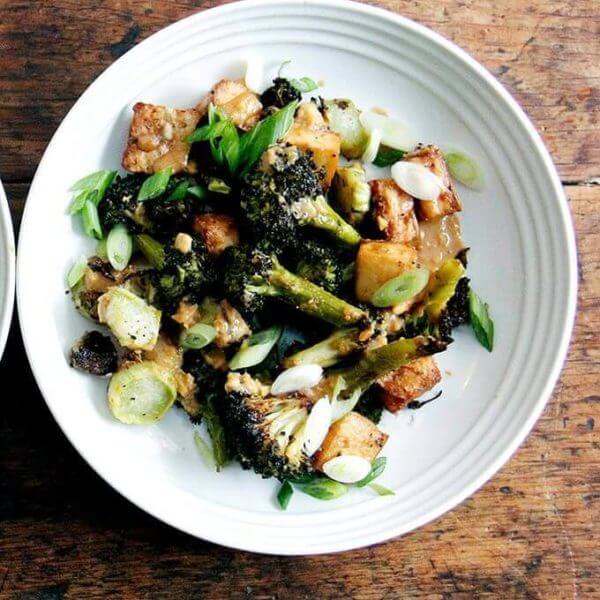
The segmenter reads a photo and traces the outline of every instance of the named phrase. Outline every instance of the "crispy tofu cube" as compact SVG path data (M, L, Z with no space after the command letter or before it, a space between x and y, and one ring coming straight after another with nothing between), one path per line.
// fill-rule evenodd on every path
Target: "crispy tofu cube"
M133 108L134 113L130 127L128 142L123 155L122 164L124 169L133 172L153 173L169 166L173 167L174 172L183 171L187 165L190 146L184 139L195 130L200 117L196 110L192 109L185 110L149 104L137 103Z
M390 178L370 181L372 197L373 213L373 219L377 229L383 233L386 240L406 243L410 242L416 238L419 230L414 208L414 200L407 194Z
M310 151L317 167L323 170L322 182L324 189L328 189L338 166L341 144L339 135L331 131L317 107L314 103L310 102L299 105L293 125L284 140L306 152Z
M239 232L234 218L229 215L213 213L207 213L194 216L193 229L202 236L210 254L217 255L224 251L228 247L239 244Z
M263 106L256 94L249 90L242 80L229 80L225 79L220 81L215 85L204 99L195 107L202 117L206 114L210 103L217 107L227 116L232 119L236 126L244 130L249 130L258 122L262 113Z
M376 290L389 280L407 271L414 269L417 263L417 252L414 247L401 243L383 241L363 240L360 245L356 259L355 278L355 290L358 300L364 302L370 302Z
M396 412L432 388L441 381L442 377L435 360L432 356L426 356L415 360L382 378L378 383L380 390L380 397L386 408L391 412Z
M462 205L456 191L441 150L437 146L431 145L420 147L412 153L405 156L403 160L418 163L423 165L436 175L440 177L447 189L441 192L437 200L433 201L427 200L417 200L417 213L420 220L429 220L458 212L462 210Z
M313 458L313 465L317 470L321 470L324 464L337 456L346 455L360 456L371 462L375 459L388 439L388 435L380 430L374 423L365 417L355 412L351 412L332 424L326 437L320 448Z

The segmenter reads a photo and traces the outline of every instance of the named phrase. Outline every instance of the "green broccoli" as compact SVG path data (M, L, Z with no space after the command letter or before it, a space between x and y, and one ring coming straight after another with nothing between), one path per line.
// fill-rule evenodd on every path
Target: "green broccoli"
M224 286L226 296L245 312L250 314L262 311L265 305L265 299L270 297L279 298L294 306L300 311L338 326L349 325L362 321L366 316L365 312L330 293L309 281L292 273L282 266L274 255L269 255L256 248L242 247L228 248L225 253Z
M182 252L171 245L164 245L145 234L136 236L137 246L154 268L150 275L151 290L150 295L150 301L163 310L174 311L182 299L188 299L193 302L200 302L205 295L215 286L217 279L217 272L215 260L208 252L202 239L196 235L192 235L192 245L189 252Z
M302 246L302 237L301 229L305 227L322 231L342 246L351 247L360 243L361 235L333 209L324 197L317 169L310 155L290 145L276 145L270 147L264 154L261 160L247 176L241 190L240 206L255 240L267 240L276 251L297 250Z
M402 339L382 347L365 352L357 363L327 376L319 385L319 390L310 390L310 394L304 395L296 393L288 396L270 396L265 385L246 374L230 373L225 388L228 394L224 403L223 422L228 437L232 442L232 451L244 468L251 468L264 477L276 477L280 480L302 478L313 471L310 457L304 451L305 425L315 400L321 398L339 376L343 377L346 384L344 393L350 395L366 391L377 379L419 357L440 351L442 347L434 341L424 337L409 339ZM368 408L373 417L373 407Z

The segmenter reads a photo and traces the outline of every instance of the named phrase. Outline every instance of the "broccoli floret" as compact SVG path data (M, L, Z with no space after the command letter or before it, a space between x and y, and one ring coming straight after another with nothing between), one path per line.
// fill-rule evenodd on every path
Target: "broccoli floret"
M180 184L190 180L185 177L172 177L169 182L164 193L157 197L141 203L137 201L139 191L146 177L138 174L129 174L123 177L117 175L107 190L105 196L98 206L99 218L104 231L110 231L115 225L120 223L125 224L132 233L147 231L157 234L168 234L186 229L189 221L192 209L192 198L184 194L180 194L176 197L172 197L173 193Z
M172 177L169 182L164 193L156 198L143 202L145 219L150 231L157 235L169 235L175 232L188 231L194 202L193 197L187 194L183 187L186 183L192 186L194 182L185 177Z
M236 456L243 468L253 469L264 477L276 477L282 480L288 478L297 478L313 471L310 460L304 451L304 441L303 432L310 404L306 398L263 396L257 394L247 395L241 392L234 392L227 397L224 424Z
M152 242L153 254L149 255L146 247L140 247L155 268L151 273L150 280L152 287L151 302L164 310L173 311L182 299L186 298L194 302L199 302L213 287L217 280L217 272L214 258L209 254L203 241L199 236L193 235L191 251L184 253L171 245L163 246L148 236L142 238ZM153 258L160 253L162 260L157 261ZM156 252L156 248L160 248L162 253Z
M282 108L292 102L301 100L301 94L299 90L291 84L290 80L280 77L278 77L273 80L273 84L262 93L260 100L265 108Z
M237 305L246 314L260 312L264 307L266 298L277 297L291 304L301 311L335 325L353 324L362 320L366 315L364 311L348 303L309 281L292 273L282 266L274 255L267 254L259 249L241 246L228 248L225 252L224 287L227 297Z
M328 291L335 294L339 294L344 286L347 282L347 264L343 259L340 253L329 247L314 240L307 240L302 246L301 259L298 263L295 270L296 274L319 285Z
M268 240L275 250L281 252L300 248L302 235L300 228L307 227L319 229L341 244L347 246L354 246L360 242L360 234L340 216L329 204L322 194L322 189L317 169L310 155L290 145L273 145L265 152L261 160L247 176L241 190L241 207L255 240Z
M136 211L138 208L137 196L145 178L145 175L135 174L129 174L124 177L117 175L111 184L107 189L104 197L98 205L98 211L101 224L104 231L109 232L116 224L123 223L131 230L136 231L142 228L139 222L139 212L136 216Z
M305 424L314 402L330 391L341 375L345 383L343 393L346 397L366 391L375 380L419 357L441 350L439 346L424 337L408 340L403 339L365 353L356 364L329 375L307 395L271 396L267 387L247 374L230 373L225 386L227 394L224 404L223 422L228 439L232 440L234 453L244 468L251 468L264 477L276 477L280 479L300 478L313 470L310 458L304 451Z

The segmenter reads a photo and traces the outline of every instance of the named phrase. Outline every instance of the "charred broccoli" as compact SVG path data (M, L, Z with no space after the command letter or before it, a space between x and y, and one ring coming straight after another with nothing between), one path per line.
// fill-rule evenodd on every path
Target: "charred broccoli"
M107 189L104 197L98 205L98 213L103 230L109 232L116 224L123 223L132 231L136 231L141 229L141 221L138 207L137 196L144 180L145 176L138 174L129 174L124 177L117 175L111 184Z
M94 375L102 376L116 371L118 364L118 356L116 348L109 336L107 336L97 331L89 331L82 336L72 347L70 355L70 365L75 368L82 370Z
M124 177L117 176L108 188L104 197L98 206L99 218L104 231L110 231L116 224L123 223L132 232L148 231L157 234L167 234L187 228L192 209L192 198L185 193L175 193L182 190L185 183L190 183L189 178L183 177L172 177L162 195L141 203L136 200L145 177L138 174L129 174Z
M282 108L292 102L301 100L301 94L299 90L291 84L290 80L282 77L278 77L273 80L273 84L263 92L260 99L262 104L266 109L271 108Z
M295 270L297 275L319 285L331 293L338 294L347 282L347 264L343 259L340 253L329 247L314 240L307 240L303 246L302 251L302 258L298 263Z
M382 347L366 352L356 364L331 374L307 395L271 396L268 388L248 374L230 373L225 388L227 395L224 404L223 424L229 439L233 440L233 452L244 467L253 469L264 477L276 477L281 480L299 478L313 470L310 458L304 450L304 437L306 421L315 400L327 395L340 375L345 382L344 395L349 396L366 391L375 380L419 357L439 351L443 348L423 336L409 340L402 339Z
M260 312L264 307L265 298L277 297L291 304L301 311L338 326L352 324L362 320L366 315L362 310L348 303L309 281L292 273L282 266L274 255L269 255L256 248L242 247L230 247L225 254L224 285L226 296L237 304L246 313Z
M302 236L299 227L307 227L320 229L342 245L354 246L360 242L360 234L340 216L329 204L322 194L322 189L317 169L311 157L294 146L286 145L274 145L267 150L258 164L248 175L242 187L240 205L254 237L259 240L268 240L276 250L296 249L301 246Z
M146 234L136 236L137 245L150 263L155 267L150 276L152 291L149 297L152 303L165 310L173 311L184 297L198 303L215 284L217 279L217 273L214 259L208 252L204 243L200 237L195 235L191 236L191 246L188 252L183 252L172 245L164 246Z
M427 335L446 343L452 343L452 329L469 321L469 280L464 275L465 269L460 259L450 259L445 261L435 275L435 282L426 300L406 315L396 315L391 311L379 311L372 314L366 327L360 328L355 327L337 330L325 339L284 359L284 366L288 367L304 364L319 364L324 367L331 366L364 347L372 339L382 335L387 339L401 336L409 338L420 335Z

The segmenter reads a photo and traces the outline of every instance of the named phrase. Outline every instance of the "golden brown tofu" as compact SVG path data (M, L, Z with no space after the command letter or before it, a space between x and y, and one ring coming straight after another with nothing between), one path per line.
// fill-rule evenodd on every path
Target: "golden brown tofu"
M455 189L442 153L438 147L433 145L429 145L420 147L412 153L402 159L423 165L440 178L446 187L440 194L437 200L432 201L428 200L417 200L417 215L420 220L430 220L438 217L455 213L462 210L462 205Z
M360 456L371 462L375 459L388 439L388 435L383 432L369 419L355 412L351 412L332 424L326 437L321 447L314 456L312 460L315 469L321 470L324 464L337 456L346 455Z
M224 251L226 248L239 244L239 232L234 218L229 215L213 213L207 213L194 216L193 229L201 235L210 254L217 255Z
M243 80L229 80L225 79L218 82L196 107L196 109L202 117L206 114L210 103L217 107L227 116L232 119L236 126L244 130L248 130L255 126L260 118L262 111L262 105L257 95L248 89Z
M386 240L406 243L410 242L416 238L419 230L414 208L414 200L407 194L390 178L370 181L373 212L373 220L378 230L382 232Z
M417 263L417 253L414 247L405 244L385 241L363 240L359 248L356 260L355 277L355 290L358 300L365 302L370 302L376 290L389 280L407 271L414 269Z
M338 164L341 144L339 135L331 131L317 107L314 103L310 102L299 105L293 125L284 140L304 151L310 151L317 167L323 170L322 182L324 189L328 189L335 174Z
M441 381L441 374L434 358L430 356L426 356L413 361L381 379L378 383L380 390L380 397L386 408L391 412L396 412L432 388Z
M124 169L133 172L153 173L169 166L176 172L183 171L187 165L190 146L185 140L195 129L200 117L197 111L193 109L184 110L150 104L138 103L133 108L134 113L130 128L128 141L122 159L122 165Z

